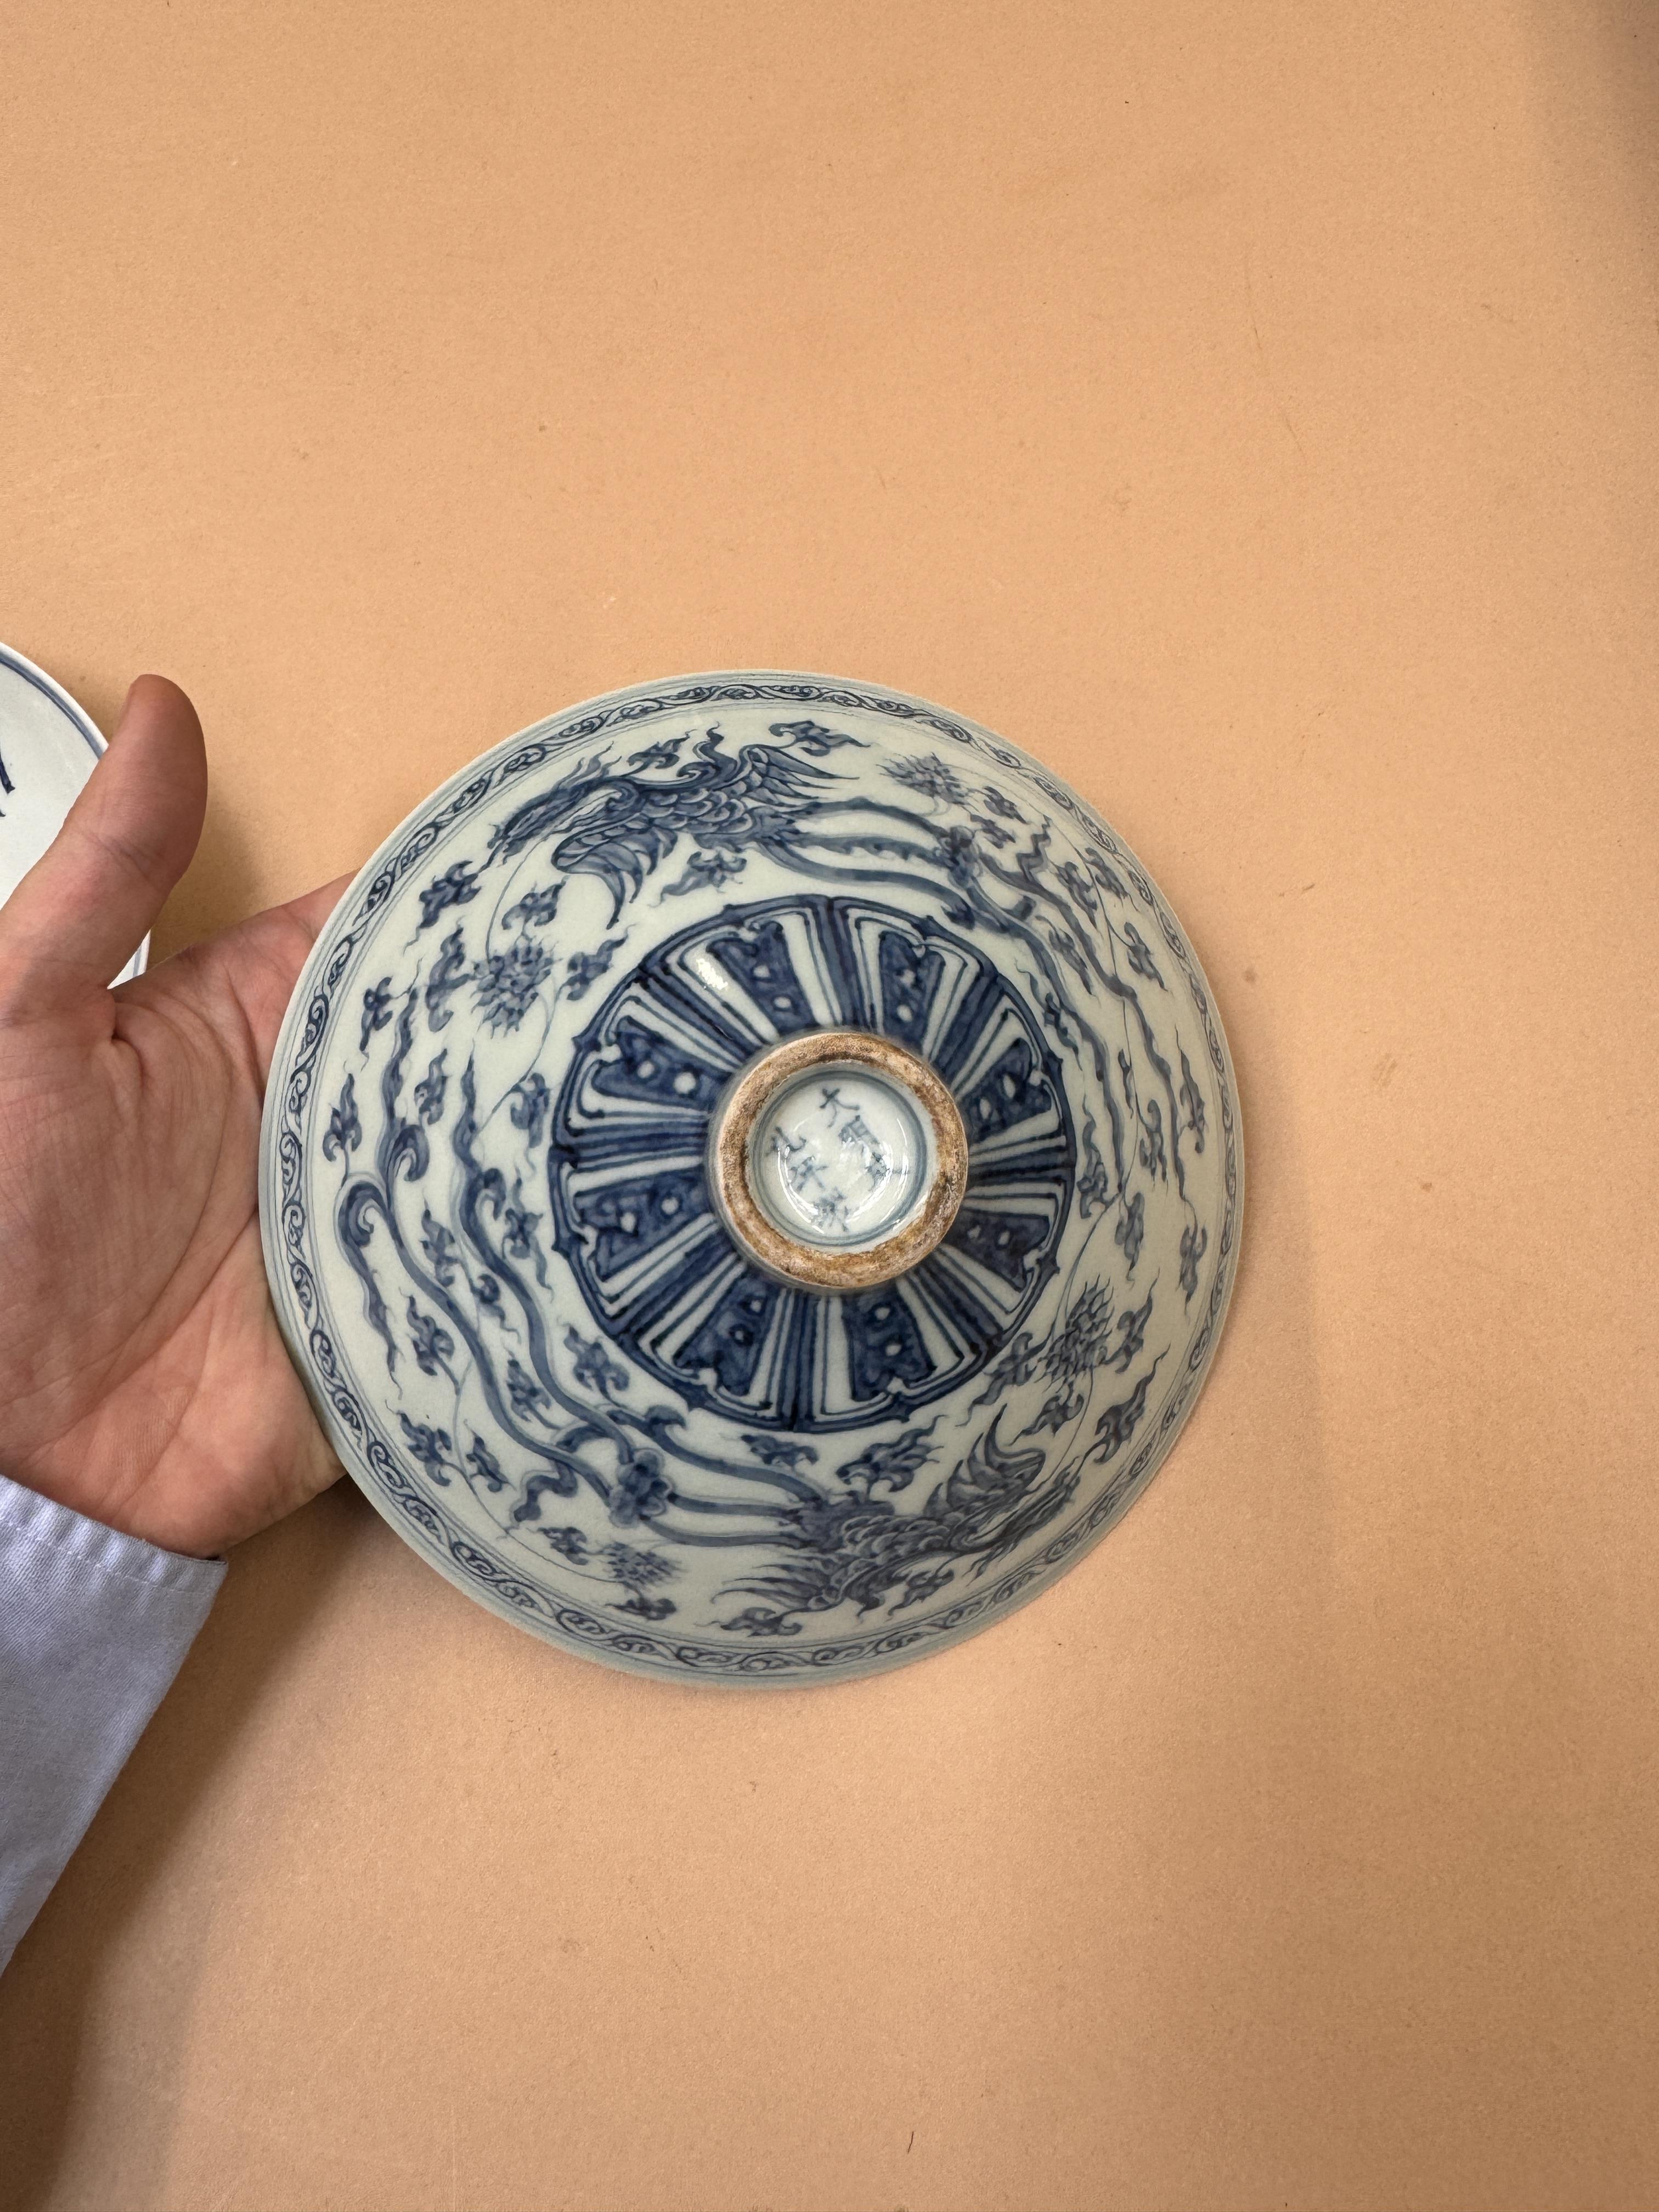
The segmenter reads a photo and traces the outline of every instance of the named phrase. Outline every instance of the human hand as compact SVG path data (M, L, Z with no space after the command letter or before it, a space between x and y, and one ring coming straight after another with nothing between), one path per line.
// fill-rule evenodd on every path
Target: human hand
M193 855L204 818L208 778L201 730L190 700L166 679L144 676L132 687L112 741L51 848L0 909L0 1473L91 1517L173 1551L212 1556L303 1504L339 1474L279 1335L264 1278L256 1205L261 1101L278 1030L301 967L344 879L191 946L116 992L105 987L131 956Z

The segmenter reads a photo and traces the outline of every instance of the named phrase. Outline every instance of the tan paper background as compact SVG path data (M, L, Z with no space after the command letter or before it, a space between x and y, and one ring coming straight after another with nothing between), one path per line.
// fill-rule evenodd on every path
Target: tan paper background
M1241 1075L1251 1185L1237 1300L1209 1389L1173 1461L1119 1531L1039 1604L949 1656L862 1686L738 1697L629 1680L542 1647L470 1606L342 1492L246 1548L179 1684L0 1988L0 2203L40 2212L1093 2212L1093 2208L1643 2208L1659 2203L1659 1536L1656 1215L1659 21L1644 0L1126 0L1126 4L480 0L461 8L63 1L10 13L0 94L1 631L109 718L138 668L173 672L201 704L216 778L207 836L160 949L353 864L447 772L538 714L626 681L715 665L799 665L887 680L981 717L1078 783L1154 868L1214 977Z

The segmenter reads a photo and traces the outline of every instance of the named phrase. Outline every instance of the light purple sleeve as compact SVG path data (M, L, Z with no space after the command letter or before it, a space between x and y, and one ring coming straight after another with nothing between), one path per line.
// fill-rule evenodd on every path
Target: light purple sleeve
M0 1476L0 1972L40 1906L167 1688L204 1622L226 1572L226 1564L171 1554L86 1518Z

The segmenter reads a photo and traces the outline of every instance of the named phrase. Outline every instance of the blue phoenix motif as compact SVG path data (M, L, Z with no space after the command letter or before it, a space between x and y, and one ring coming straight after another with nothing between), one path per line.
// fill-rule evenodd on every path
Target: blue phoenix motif
M330 925L274 1079L282 1312L355 1474L422 1547L492 1605L562 1640L654 1669L776 1676L880 1664L964 1632L1042 1584L1123 1508L1169 1446L1212 1351L1236 1258L1239 1171L1231 1073L1201 975L1138 864L1072 796L987 735L893 696L795 680L723 679L608 702L489 757ZM873 1030L921 1055L951 1085L970 1140L967 1194L945 1241L897 1282L846 1295L795 1289L756 1270L713 1210L704 1165L710 1117L732 1075L774 1042L825 1026Z

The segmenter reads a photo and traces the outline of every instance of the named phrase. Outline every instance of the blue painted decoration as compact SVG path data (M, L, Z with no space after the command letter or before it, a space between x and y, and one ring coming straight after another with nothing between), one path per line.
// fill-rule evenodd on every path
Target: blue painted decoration
M900 693L810 678L743 673L635 688L562 714L489 752L419 808L363 870L313 951L280 1041L267 1099L261 1206L273 1292L289 1341L347 1467L395 1528L471 1595L555 1642L643 1671L726 1681L837 1678L901 1662L986 1625L1061 1572L1127 1505L1167 1452L1212 1358L1237 1262L1243 1170L1233 1073L1210 990L1178 925L1134 856L1079 798L992 733ZM945 1240L908 1274L857 1292L810 1291L761 1273L712 1206L705 1164L710 1119L733 1077L779 1040L849 1026L887 1036L933 1065L956 1098L970 1146L967 1194Z

